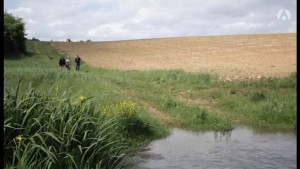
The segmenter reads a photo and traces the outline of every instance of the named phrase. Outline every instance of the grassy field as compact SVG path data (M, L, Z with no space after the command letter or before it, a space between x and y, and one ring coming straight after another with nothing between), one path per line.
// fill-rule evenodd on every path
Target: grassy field
M284 77L263 78L258 80L238 81L221 81L218 75L206 73L193 73L180 70L151 70L145 71L129 70L125 71L91 67L84 62L79 72L75 71L74 58L71 71L59 69L58 62L60 55L69 56L74 55L53 49L48 42L37 42L29 41L26 43L30 56L5 54L4 65L4 77L5 99L12 102L6 102L7 106L14 102L15 97L11 97L20 79L22 79L19 88L19 96L25 96L32 88L42 96L58 99L64 94L64 98L69 99L69 104L76 106L71 110L77 110L76 105L83 98L88 98L97 118L117 119L114 129L119 134L108 139L117 140L130 147L134 147L151 140L168 136L168 127L180 127L193 130L231 130L236 123L246 123L274 128L291 129L296 129L296 72ZM8 107L5 112L6 121L8 109L13 113L18 113L14 107ZM80 166L84 163L72 164L72 158L68 159L66 165ZM13 138L23 132L18 130L9 139ZM37 112L35 119L41 118ZM21 105L23 99L19 99L19 104ZM124 152L131 150L124 148ZM29 108L25 104L24 109ZM57 110L57 116L61 111ZM78 112L83 111L78 108Z
M231 82L219 80L217 75L205 73L190 73L179 70L175 70L165 71L161 70L139 71L128 71L110 70L91 67L84 63L82 64L80 72L74 71L74 64L70 73L66 70L60 71L58 67L58 55L67 55L66 53L57 51L50 47L48 42L28 42L27 46L33 57L6 57L4 61L5 67L5 76L4 80L5 88L14 87L19 78L23 77L22 91L25 91L29 83L39 91L46 92L52 87L57 87L59 93L65 90L70 90L74 98L83 95L87 97L93 96L95 102L101 106L123 100L131 100L137 102L141 109L160 118L159 120L175 125L186 127L192 129L211 128L211 122L205 125L196 120L196 116L201 115L201 113L224 118L228 121L240 121L275 127L291 128L295 127L296 107L296 75L295 73L283 78L269 78L257 80L245 81L235 81ZM269 114L277 114L282 117L271 120ZM227 125L226 121L223 125Z

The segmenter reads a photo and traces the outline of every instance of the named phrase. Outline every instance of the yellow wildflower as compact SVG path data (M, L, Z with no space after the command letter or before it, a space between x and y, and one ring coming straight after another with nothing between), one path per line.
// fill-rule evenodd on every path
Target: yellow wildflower
M79 97L80 101L81 102L87 99L83 96L81 96Z
M27 139L21 135L19 135L15 137L16 142L17 141L21 141Z

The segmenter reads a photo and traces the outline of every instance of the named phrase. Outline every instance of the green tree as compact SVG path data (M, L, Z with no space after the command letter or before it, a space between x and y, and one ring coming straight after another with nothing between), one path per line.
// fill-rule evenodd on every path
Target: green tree
M32 41L40 41L40 40L34 37L33 36Z
M18 51L24 53L26 53L26 49L25 42L26 38L25 37L25 25L22 19L14 16L13 15L8 13L5 10L4 15L4 50L7 51Z

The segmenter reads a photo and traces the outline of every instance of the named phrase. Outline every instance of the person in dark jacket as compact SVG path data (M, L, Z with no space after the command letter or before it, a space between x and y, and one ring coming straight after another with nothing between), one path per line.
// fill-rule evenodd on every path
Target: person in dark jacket
M59 61L60 70L62 70L62 68L63 68L65 64L65 60L63 56L62 56Z
M78 54L77 57L75 59L76 66L76 70L79 71L81 59Z

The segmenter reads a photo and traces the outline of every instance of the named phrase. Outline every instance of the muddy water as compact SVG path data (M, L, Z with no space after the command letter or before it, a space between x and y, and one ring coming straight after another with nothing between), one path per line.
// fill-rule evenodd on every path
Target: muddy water
M216 132L212 131L200 132L195 132L174 128L171 135L164 139L154 141L147 145L139 149L137 153L131 158L130 166L127 168L150 169L188 169L192 168L203 169L239 169L243 168L247 169L268 168L280 169L287 168L296 168L296 131L285 131L271 130L246 126L237 126L234 130L227 132Z

